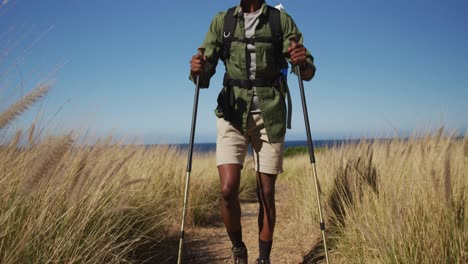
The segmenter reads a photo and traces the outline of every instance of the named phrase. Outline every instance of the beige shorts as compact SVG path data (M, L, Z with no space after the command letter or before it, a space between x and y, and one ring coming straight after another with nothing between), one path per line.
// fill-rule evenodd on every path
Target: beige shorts
M283 159L284 137L273 143L269 142L261 113L255 113L249 114L247 124L247 134L244 135L227 121L222 118L218 118L217 123L217 138L216 151L217 165L230 164L239 164L243 166L249 143L252 145L254 158L255 170L259 172L270 174L278 174L283 172Z

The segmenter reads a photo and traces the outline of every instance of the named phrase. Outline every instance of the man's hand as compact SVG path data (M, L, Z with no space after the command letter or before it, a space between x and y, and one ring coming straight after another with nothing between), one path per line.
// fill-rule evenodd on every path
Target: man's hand
M200 75L204 71L206 63L206 57L199 54L197 54L191 57L193 58L190 60L191 70L191 76L196 77L194 76Z
M306 68L306 49L303 45L299 44L296 42L292 42L292 44L288 47L288 51L290 55L290 58L293 63L293 64L297 65L302 69Z

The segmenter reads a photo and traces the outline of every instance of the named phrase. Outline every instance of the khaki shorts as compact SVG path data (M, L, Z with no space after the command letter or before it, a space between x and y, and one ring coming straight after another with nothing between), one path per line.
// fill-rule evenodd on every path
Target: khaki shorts
M230 164L239 164L243 166L249 143L251 143L253 150L254 162L256 171L269 174L278 174L283 172L283 159L284 137L273 143L269 142L261 113L252 113L248 115L247 128L247 135L244 135L227 121L222 118L218 118L217 123L217 138L216 151L217 165Z

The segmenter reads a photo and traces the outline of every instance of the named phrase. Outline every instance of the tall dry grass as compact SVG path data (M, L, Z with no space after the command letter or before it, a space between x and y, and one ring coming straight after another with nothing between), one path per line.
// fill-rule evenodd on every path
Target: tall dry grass
M468 233L467 229L468 223L465 211L467 200L468 175L467 136L462 139L446 134L445 136L442 128L433 135L403 139L384 140L337 147L317 153L317 169L320 179L328 236L327 243L331 250L332 263L467 263ZM307 156L285 159L285 175L279 179L290 185L289 204L288 209L283 213L288 215L284 230L280 231L278 235L279 240L289 240L299 246L302 253L306 255L304 263L314 263L323 261L323 251L318 225L319 221L316 205L315 191Z
M114 143L111 138L101 140L91 146L74 143L73 134L50 137L35 134L35 124L32 124L26 135L19 130L12 136L2 133L0 153L0 263L135 263L145 261L156 263L173 263L177 253L177 239L184 191L186 152L169 146L146 147L142 146L130 146ZM206 224L218 216L219 186L214 155L197 153L194 157L187 219L188 225ZM0 115L1 124L4 129L14 118L47 92L40 86ZM248 195L255 183L244 176L242 188L244 195Z
M0 263L33 263L56 262L79 263L124 263L150 259L159 263L172 263L177 245L173 241L179 228L185 173L186 153L171 147L161 147L127 146L102 142L89 147L75 146L69 136L46 139L31 146L20 147L10 144L0 149L0 242ZM188 213L188 225L209 223L218 215L219 185L213 155L197 154L194 159ZM244 193L248 193L251 183L243 180Z

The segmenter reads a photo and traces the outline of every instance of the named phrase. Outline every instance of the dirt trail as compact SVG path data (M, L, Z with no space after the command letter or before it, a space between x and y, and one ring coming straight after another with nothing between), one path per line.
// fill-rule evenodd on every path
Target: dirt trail
M222 221L220 221L209 227L200 227L187 230L186 236L185 257L185 263L206 263L221 264L230 263L231 251L231 244L227 235ZM249 258L249 263L254 263L258 255L258 232L257 221L258 203L241 203L242 217L243 239L248 248ZM301 263L306 248L308 248L307 241L302 241L293 245L289 242L282 242L275 237L271 256L271 260L273 264ZM277 220L276 231L280 230L284 225L288 224L284 215L284 209L286 204L281 202L284 195L287 195L284 186L277 186Z

